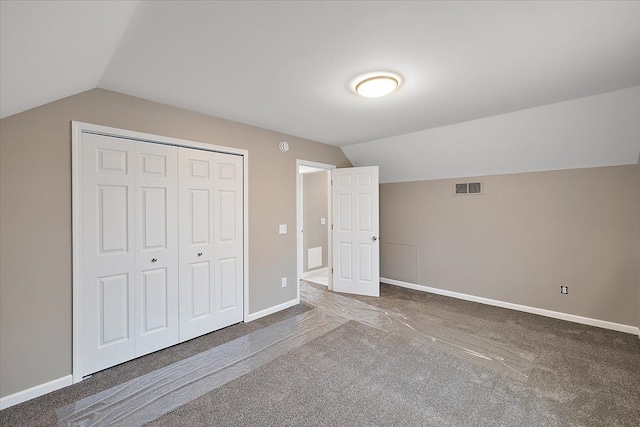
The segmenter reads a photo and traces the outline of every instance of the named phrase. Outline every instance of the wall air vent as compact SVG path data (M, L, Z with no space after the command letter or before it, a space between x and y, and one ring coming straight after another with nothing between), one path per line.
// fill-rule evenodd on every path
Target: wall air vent
M455 194L459 195L468 193L468 184L466 183L458 183L456 184L455 185Z
M479 195L483 194L483 185L482 181L475 181L477 182L459 183L454 183L454 195Z
M468 184L469 195L470 194L482 194L482 183L480 182L472 182Z

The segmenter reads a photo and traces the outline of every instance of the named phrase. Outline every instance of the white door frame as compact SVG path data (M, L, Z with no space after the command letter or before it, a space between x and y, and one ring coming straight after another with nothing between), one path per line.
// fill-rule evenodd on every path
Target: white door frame
M297 158L296 163L296 224L297 246L297 278L296 282L297 290L297 295L296 300L300 303L300 282L303 272L303 237L302 233L303 225L303 199L300 168L302 166L307 166L327 170L327 178L328 192L327 190L328 204L327 220L328 230L328 251L327 255L329 279L328 284L329 291L333 289L332 272L332 234L331 230L332 218L331 170L336 169L335 165L321 163L298 159Z
M248 322L249 308L249 273L248 206L248 150L216 145L133 131L74 121L72 121L72 262L72 285L73 291L72 298L73 304L72 313L72 364L73 384L82 381L82 377L80 373L80 347L79 343L80 329L80 290L82 242L82 220L81 215L82 199L81 178L82 174L81 149L81 133L90 133L120 138L125 138L137 141L191 148L222 153L239 155L243 157L243 211L244 257L243 316L244 322Z

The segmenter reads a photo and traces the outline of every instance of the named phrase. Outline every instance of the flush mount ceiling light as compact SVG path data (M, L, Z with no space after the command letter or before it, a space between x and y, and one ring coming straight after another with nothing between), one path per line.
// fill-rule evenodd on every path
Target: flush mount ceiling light
M400 86L401 82L400 76L394 73L384 72L374 72L358 77L352 84L353 90L359 95L372 98L384 96L392 92Z

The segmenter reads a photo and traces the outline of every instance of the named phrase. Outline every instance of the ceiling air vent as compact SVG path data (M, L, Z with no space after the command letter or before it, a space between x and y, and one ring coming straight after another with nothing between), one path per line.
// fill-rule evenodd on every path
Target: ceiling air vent
M481 180L476 182L460 183L455 183L455 195L479 195L483 194L483 184Z

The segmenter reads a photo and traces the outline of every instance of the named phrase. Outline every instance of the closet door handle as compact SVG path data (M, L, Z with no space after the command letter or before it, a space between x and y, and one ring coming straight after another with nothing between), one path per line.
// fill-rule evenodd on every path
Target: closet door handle
M203 254L204 253L200 252L196 255L199 257L203 255Z
M157 258L152 258L151 261L153 263L157 262Z

